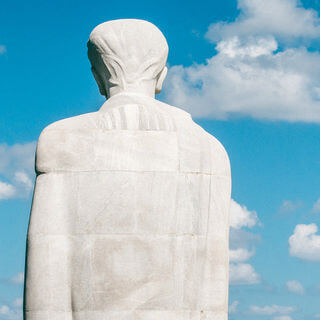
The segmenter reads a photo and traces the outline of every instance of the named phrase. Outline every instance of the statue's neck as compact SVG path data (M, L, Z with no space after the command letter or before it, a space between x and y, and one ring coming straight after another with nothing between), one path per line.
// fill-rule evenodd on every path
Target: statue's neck
M109 88L108 93L108 98L110 98L116 95L121 94L133 94L146 96L151 98L155 98L155 86L154 82L149 82L151 83L147 83L143 86L137 86L131 85L124 89L118 86L114 86Z

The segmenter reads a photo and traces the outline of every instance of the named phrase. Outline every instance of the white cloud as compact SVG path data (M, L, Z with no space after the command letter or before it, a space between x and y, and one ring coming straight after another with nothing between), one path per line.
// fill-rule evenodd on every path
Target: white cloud
M3 182L0 181L0 200L4 199L8 199L13 197L16 193L15 187L13 185Z
M320 54L316 52L311 53L304 48L290 49L275 53L269 51L274 46L274 39L257 40L255 47L250 44L239 44L239 38L224 41L224 46L216 46L220 51L204 64L194 65L189 67L177 66L170 68L166 90L166 100L170 103L184 108L194 116L211 118L226 119L232 116L249 116L259 119L314 122L320 122Z
M292 320L292 318L290 316L286 315L282 316L277 316L272 319L274 320Z
M317 213L320 212L320 197L314 204L312 210L313 213Z
M292 212L296 210L302 206L302 203L300 202L294 202L290 200L284 200L282 203L280 208L280 212Z
M24 282L24 273L22 272L19 273L13 276L10 280L12 283L17 284L23 284Z
M308 225L300 224L295 227L294 233L290 236L289 241L289 251L291 256L297 257L303 260L316 261L320 261L320 235L317 235L318 228L316 224L313 223Z
M257 274L252 265L248 264L240 263L236 263L238 264L231 263L230 266L230 272L229 277L230 277L229 281L230 285L247 285L256 284L260 283L261 279L259 274Z
M233 249L235 250L230 249L229 254L230 258L230 262L244 262L248 260L253 256L255 252L253 251L254 250L250 251L247 249L243 248L239 248L237 249Z
M0 181L0 199L16 197L24 197L29 195L33 185L34 171L34 158L36 143L33 142L22 144L17 144L10 146L5 143L0 144L0 177L2 176L8 181L8 183Z
M316 11L301 7L298 0L238 0L238 8L241 13L235 21L230 23L221 22L210 25L209 29L207 33L207 38L214 42L237 35L243 37L250 35L258 36L274 35L279 38L287 40L293 38L317 38L320 34L320 21Z
M229 314L236 314L238 310L237 309L240 303L238 302L240 301L235 300L235 302L234 300L230 306L229 304Z
M0 45L0 55L5 53L6 51L6 46L2 45Z
M232 249L231 255L236 259L236 255L247 256L249 251L254 254L254 251L248 249L253 247L256 243L260 241L260 236L258 235L243 229L244 228L252 228L255 226L260 224L257 213L254 211L249 211L246 206L238 204L235 200L231 199L230 208L230 249Z
M271 37L269 38L256 38L258 39L252 38L248 39L245 43L242 43L238 37L234 37L229 40L219 42L216 47L217 51L231 58L241 57L243 58L247 57L256 58L260 56L273 54L272 53L279 47L275 39Z
M287 43L284 50L277 51L279 38L302 37L316 38L320 36L320 20L314 11L299 7L296 0L239 0L238 4L241 11L235 22L213 24L206 35L213 41L217 41L216 49L217 53L202 64L196 64L188 67L174 66L169 70L167 83L165 87L166 100L170 103L184 108L196 117L226 119L232 116L249 116L259 119L313 122L320 122L320 52L310 52L304 47L296 47L290 48Z
M289 280L291 281L287 281L286 284L287 289L289 292L301 295L303 295L305 294L305 290L303 286L299 281L295 280Z
M260 236L242 229L243 228L252 228L260 223L256 211L249 211L246 206L238 204L235 200L231 199L230 212L230 242L229 246L230 248L229 252L230 262L230 280L229 278L230 285L251 285L260 283L260 275L257 273L252 265L247 263L242 263L250 259L256 251L252 248L256 242L260 240Z
M251 313L253 313L259 315L271 315L282 314L284 315L289 314L295 311L295 308L290 306L284 306L274 305L268 306L268 305L261 307L252 305L249 309Z
M230 226L235 229L239 229L243 227L246 227L251 228L256 225L259 221L257 214L255 211L250 211L245 207L247 206L242 206L232 199L231 198L230 211Z

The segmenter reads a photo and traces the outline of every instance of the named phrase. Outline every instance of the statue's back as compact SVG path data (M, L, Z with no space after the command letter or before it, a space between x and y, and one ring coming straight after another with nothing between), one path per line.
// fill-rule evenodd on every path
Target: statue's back
M141 319L146 320L227 319L228 277L228 211L230 192L230 174L228 158L220 143L194 123L189 115L181 110L161 103L153 99L136 95L121 94L109 99L98 112L56 122L44 130L39 140L37 152L37 178L28 236L27 278L26 287L25 314L27 320L98 320Z

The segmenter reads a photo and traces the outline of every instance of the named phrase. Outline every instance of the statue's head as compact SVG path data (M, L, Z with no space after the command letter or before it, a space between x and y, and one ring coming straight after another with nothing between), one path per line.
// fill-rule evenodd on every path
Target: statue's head
M99 25L94 29L90 35L88 43L88 56L92 66L92 71L99 87L100 93L106 97L123 91L154 94L161 91L163 82L167 73L166 62L168 54L168 46L165 38L159 29L154 25L144 20L128 19L122 19L105 22Z

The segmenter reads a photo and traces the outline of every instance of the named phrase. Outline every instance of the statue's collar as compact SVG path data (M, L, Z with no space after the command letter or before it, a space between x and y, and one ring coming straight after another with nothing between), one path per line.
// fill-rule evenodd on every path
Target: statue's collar
M100 111L104 111L111 108L116 107L122 104L133 104L151 102L155 103L157 100L149 96L137 93L129 92L122 92L112 96L112 97L106 100L106 102L101 106Z

